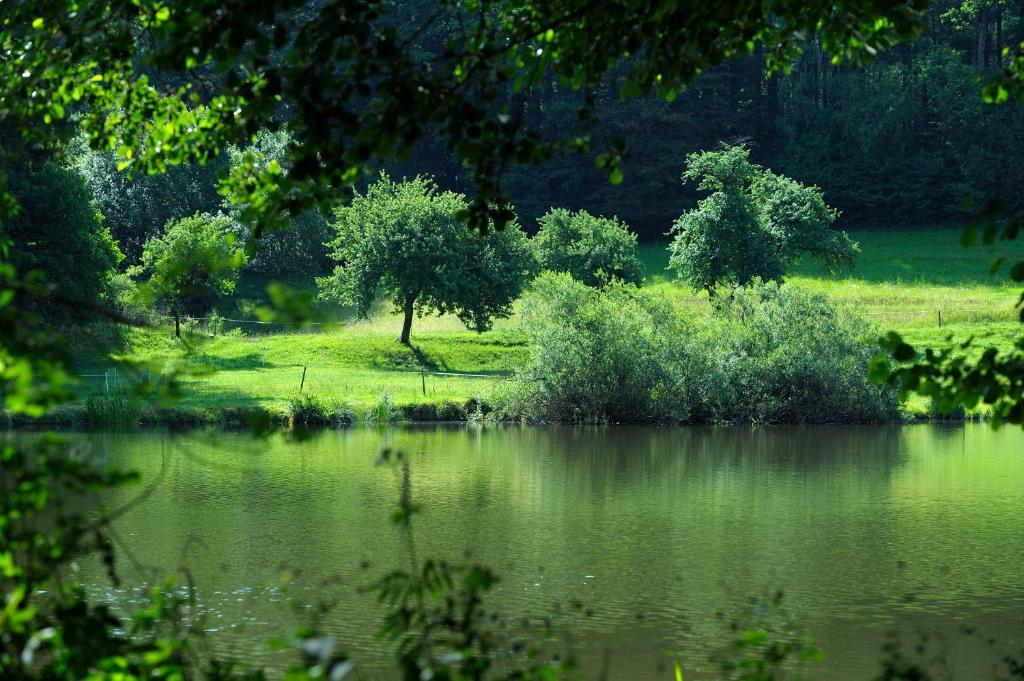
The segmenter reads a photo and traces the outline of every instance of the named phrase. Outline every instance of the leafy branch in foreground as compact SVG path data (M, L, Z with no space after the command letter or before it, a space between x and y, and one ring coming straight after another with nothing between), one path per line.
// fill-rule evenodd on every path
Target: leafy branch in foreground
M400 452L384 449L377 463L393 465L399 475L401 492L399 504L391 518L404 538L409 568L392 570L369 588L379 601L390 607L379 635L396 643L399 666L404 679L411 680L427 678L456 681L475 681L493 676L499 652L504 652L496 632L487 625L497 617L484 607L484 597L497 582L497 576L487 568L477 565L457 565L431 559L420 561L417 554L412 522L419 510L413 499L409 460ZM527 641L521 645L517 656L501 656L507 668L498 671L498 676L509 679L563 679L573 668L573 662L555 657L546 662L536 641ZM550 624L546 623L541 630L532 634L551 637Z
M117 151L122 168L135 172L162 171L185 162L208 162L229 144L244 141L263 127L279 125L282 109L289 113L296 143L289 149L287 177L271 166L239 167L225 187L257 234L282 224L282 212L296 212L316 201L331 201L355 187L384 160L407 157L420 140L437 134L469 169L476 189L467 211L477 227L512 217L496 207L506 204L499 180L508 163L537 163L560 151L590 149L587 136L593 103L586 95L579 106L580 127L563 137L545 140L522 116L522 93L551 76L587 94L621 63L626 66L620 94L629 97L652 93L671 100L704 70L764 45L771 69L787 68L800 52L803 37L814 32L833 61L864 62L874 54L920 34L925 0L867 0L809 5L780 0L764 3L630 3L576 0L519 3L467 1L442 3L418 17L414 6L377 0L329 0L314 4L296 0L161 3L113 0L101 3L15 1L0 5L0 42L9 56L0 66L0 117L17 122L39 142L52 143L59 123L77 111L92 148ZM612 145L596 159L611 181L621 182L621 145Z

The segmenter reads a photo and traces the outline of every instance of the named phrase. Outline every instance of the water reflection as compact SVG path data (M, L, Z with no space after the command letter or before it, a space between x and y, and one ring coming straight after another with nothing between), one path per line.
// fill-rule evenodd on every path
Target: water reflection
M396 495L393 476L371 465L382 445L402 449L412 457L414 494L425 509L417 528L422 554L454 558L466 556L491 566L503 577L494 604L508 614L546 614L578 598L593 613L562 616L581 656L599 666L609 650L612 678L668 678L662 650L680 650L693 666L703 661L708 641L722 638L717 611L739 612L750 596L781 588L787 592L787 609L803 622L830 656L819 677L833 679L871 678L886 631L895 628L945 633L960 670L988 669L991 653L955 635L957 622L972 622L1012 643L1022 631L1015 623L1024 600L1023 435L1017 430L993 431L986 426L916 426L908 427L705 428L675 429L619 428L434 427L329 431L301 443L256 443L238 434L168 436L155 434L81 436L97 457L142 471L146 479L164 478L151 497L116 526L134 555L163 573L186 561L215 619L247 626L217 640L240 654L253 655L266 635L291 621L275 582L281 564L302 567L301 585L313 596L322 580L339 574L347 585L341 610L329 627L352 650L379 651L365 656L369 668L384 664L370 623L380 614L357 589L401 554L398 539L385 522Z

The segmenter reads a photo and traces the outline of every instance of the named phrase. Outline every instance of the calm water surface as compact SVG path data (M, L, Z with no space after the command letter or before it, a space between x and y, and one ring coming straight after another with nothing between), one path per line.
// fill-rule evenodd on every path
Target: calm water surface
M402 543L387 519L398 496L394 472L372 465L382 446L398 448L411 456L414 498L425 509L416 521L420 555L482 562L502 576L491 605L511 617L552 615L587 672L607 667L613 680L670 678L667 650L679 652L696 679L709 669L708 652L727 640L726 623L747 611L749 599L782 589L786 613L798 619L827 655L813 677L841 681L872 678L889 632L899 631L910 644L923 632L958 678L979 678L997 657L986 644L958 632L966 624L999 638L998 650L1024 646L1024 436L1019 429L922 425L902 427L824 427L757 429L528 428L500 427L356 429L322 433L302 443L257 444L243 434L76 435L91 457L142 471L145 481L159 481L149 497L117 522L116 529L135 562L121 561L127 584L152 583L184 564L193 574L214 645L233 655L275 663L262 641L303 620L285 604L288 595L310 603L338 576L340 604L325 624L371 675L387 679L383 645L373 637L381 611L359 589L402 558ZM94 565L82 566L96 598L130 603L134 591L106 587ZM278 584L283 567L299 575L287 594ZM114 505L138 493L137 488L107 500Z

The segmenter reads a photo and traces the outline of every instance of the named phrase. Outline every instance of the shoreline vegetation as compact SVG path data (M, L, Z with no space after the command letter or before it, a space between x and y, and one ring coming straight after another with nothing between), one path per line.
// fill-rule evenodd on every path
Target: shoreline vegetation
M391 314L387 301L380 301L367 320L336 319L340 327L326 331L262 332L267 326L219 321L185 325L186 340L174 340L172 322L165 328L136 328L118 332L103 324L79 330L71 340L79 350L76 368L82 374L74 402L51 411L40 420L4 418L5 425L18 427L113 428L125 426L242 426L256 419L270 423L326 426L365 422L458 422L489 420L550 422L567 419L504 412L496 394L506 394L516 372L523 372L531 362L531 345L524 329L522 303L517 304L511 319L498 320L493 330L480 334L462 329L455 318L430 316L419 319L410 347L396 342L402 318ZM787 279L787 287L829 298L841 315L854 315L870 322L874 333L895 329L913 342L937 345L974 336L1008 347L1017 326L1014 288L987 274L989 262L1011 251L1010 247L959 249L957 229L851 231L863 250L854 272L843 276L825 275L816 263L799 263ZM706 294L693 293L666 271L668 256L663 244L642 244L639 250L646 276L640 291L663 301L683 319L708 317L713 307ZM128 386L133 371L121 367L138 364L146 357L146 372L157 372L161 363L185 362L203 370L184 379L176 402L166 407L134 399ZM852 419L866 422L985 419L985 412L937 415L923 398L911 396L889 418ZM625 419L588 414L572 420L579 422L685 423L687 419L657 418ZM693 422L773 424L779 420L717 417ZM243 281L235 308L224 317L249 319ZM851 418L818 418L785 422L851 422ZM253 297L260 291L258 282L247 282Z

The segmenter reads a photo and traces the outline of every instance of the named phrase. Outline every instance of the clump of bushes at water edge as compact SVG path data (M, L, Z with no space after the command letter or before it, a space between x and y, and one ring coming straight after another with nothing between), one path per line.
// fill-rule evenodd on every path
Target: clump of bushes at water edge
M867 364L874 352L869 342L873 331L862 321L837 309L826 297L783 285L757 282L714 301L712 314L695 319L634 285L614 282L602 290L592 289L563 274L547 273L538 278L523 305L523 324L532 348L530 363L496 399L499 417L541 421L604 423L797 422L872 422L898 418L898 403L894 390L867 382Z
M130 429L138 426L143 414L143 404L139 399L127 394L115 394L89 396L85 402L85 416L87 425L92 428L109 430L124 429Z
M287 407L288 422L291 427L325 426L336 425L343 426L352 424L356 421L355 410L348 403L331 401L309 393L300 393L289 400Z

